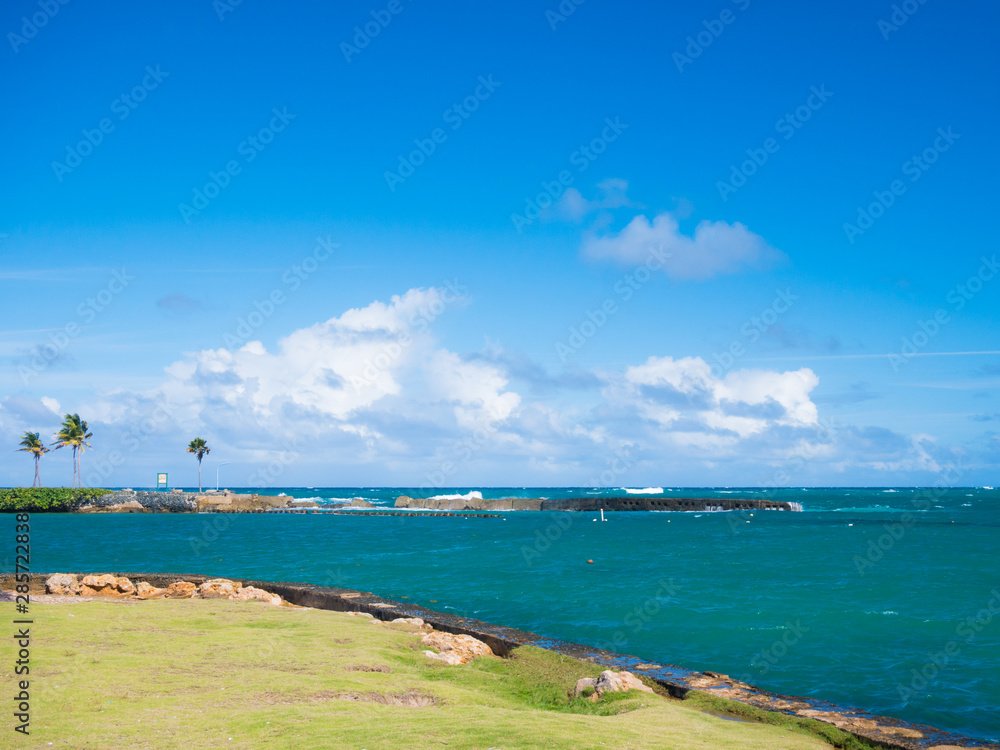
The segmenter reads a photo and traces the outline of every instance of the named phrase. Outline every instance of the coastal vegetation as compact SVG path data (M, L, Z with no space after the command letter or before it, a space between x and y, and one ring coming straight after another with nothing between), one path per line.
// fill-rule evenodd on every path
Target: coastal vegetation
M35 470L34 475L34 479L32 487L40 487L41 483L39 471L39 463L42 456L50 450L41 442L40 434L36 432L25 432L22 436L20 446L17 450L31 453L34 457Z
M844 732L793 717L782 727L754 718L738 722L728 706L637 692L610 694L598 701L571 697L576 679L597 676L603 667L532 647L517 648L510 658L484 657L456 667L425 657L419 635L395 625L337 612L218 600L182 600L131 602L81 602L71 605L33 603L38 673L59 676L38 681L34 696L32 733L41 744L70 736L79 746L175 748L244 747L346 747L557 748L757 748L770 750L842 747L861 750L862 744L846 744ZM2 642L0 660L11 661L14 643Z
M0 512L71 512L100 496L109 494L109 490L93 488L48 488L34 487L28 488L0 489Z
M55 450L68 446L72 448L73 458L73 487L76 488L82 485L80 469L80 456L86 447L90 447L89 439L92 435L86 421L82 420L78 414L66 414L55 441Z
M189 444L186 451L195 455L198 461L198 478L199 494L202 490L201 467L203 458L206 454L210 453L210 449L207 445L206 441L200 437L196 437Z

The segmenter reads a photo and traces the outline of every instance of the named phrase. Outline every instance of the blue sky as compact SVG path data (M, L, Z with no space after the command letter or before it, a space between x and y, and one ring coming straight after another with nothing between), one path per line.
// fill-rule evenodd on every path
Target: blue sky
M655 3L337 3L280 7L251 0L108 6L16 1L0 9L4 162L0 196L0 439L14 447L25 429L52 435L64 412L78 412L92 424L94 448L84 456L84 478L91 484L146 486L163 469L180 485L194 482L194 462L182 449L195 434L207 438L233 485L786 485L995 484L1000 457L997 246L988 217L997 199L996 6L974 2L842 3L835 7L720 0L667 8ZM0 466L0 484L29 481L29 457L12 453ZM43 480L68 484L71 461L61 452L43 459Z

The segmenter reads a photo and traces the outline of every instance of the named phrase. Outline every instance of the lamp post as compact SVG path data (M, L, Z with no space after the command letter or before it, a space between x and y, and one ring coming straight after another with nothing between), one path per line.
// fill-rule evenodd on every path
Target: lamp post
M219 470L222 466L230 464L232 462L223 462L217 465L217 482L216 489L218 492L219 486Z

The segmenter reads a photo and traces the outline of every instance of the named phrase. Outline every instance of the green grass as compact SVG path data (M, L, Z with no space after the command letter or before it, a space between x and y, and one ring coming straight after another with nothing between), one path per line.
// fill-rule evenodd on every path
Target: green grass
M703 711L720 707L633 691L593 703L568 695L579 677L598 675L601 667L531 647L518 648L510 659L487 657L457 667L426 659L417 634L343 613L214 600L172 600L117 603L95 601L62 605L32 604L31 737L14 739L10 747L69 748L393 748L678 748L787 750L831 747L806 726L728 721ZM13 638L0 639L0 672L8 689L13 686ZM418 708L392 702L418 703Z
M744 720L782 727L791 731L800 732L821 738L834 747L846 750L876 750L873 746L825 722L768 711L734 701L718 697L702 691L691 691L685 696L684 703L708 712L725 715Z
M102 495L108 494L110 490L91 488L76 489L64 488L26 488L0 489L0 512L70 512L91 500Z

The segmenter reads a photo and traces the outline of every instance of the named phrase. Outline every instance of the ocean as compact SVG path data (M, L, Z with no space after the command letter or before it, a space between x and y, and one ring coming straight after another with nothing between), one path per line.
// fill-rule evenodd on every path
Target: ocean
M395 517L348 514L110 514L94 515L38 514L32 515L32 568L37 571L138 571L192 573L314 583L369 591L447 612L692 669L718 671L775 692L821 698L991 741L1000 741L1000 494L993 488L812 488L767 490L736 488L630 488L636 495L717 498L764 498L802 503L803 512L610 512L602 524L595 513L503 512L499 518ZM337 505L357 496L386 507L399 495L428 496L407 488L271 488L258 491ZM625 495L624 488L459 488L436 490L437 495L480 491L484 497L568 497ZM0 515L6 546L4 572L13 570L13 515Z

